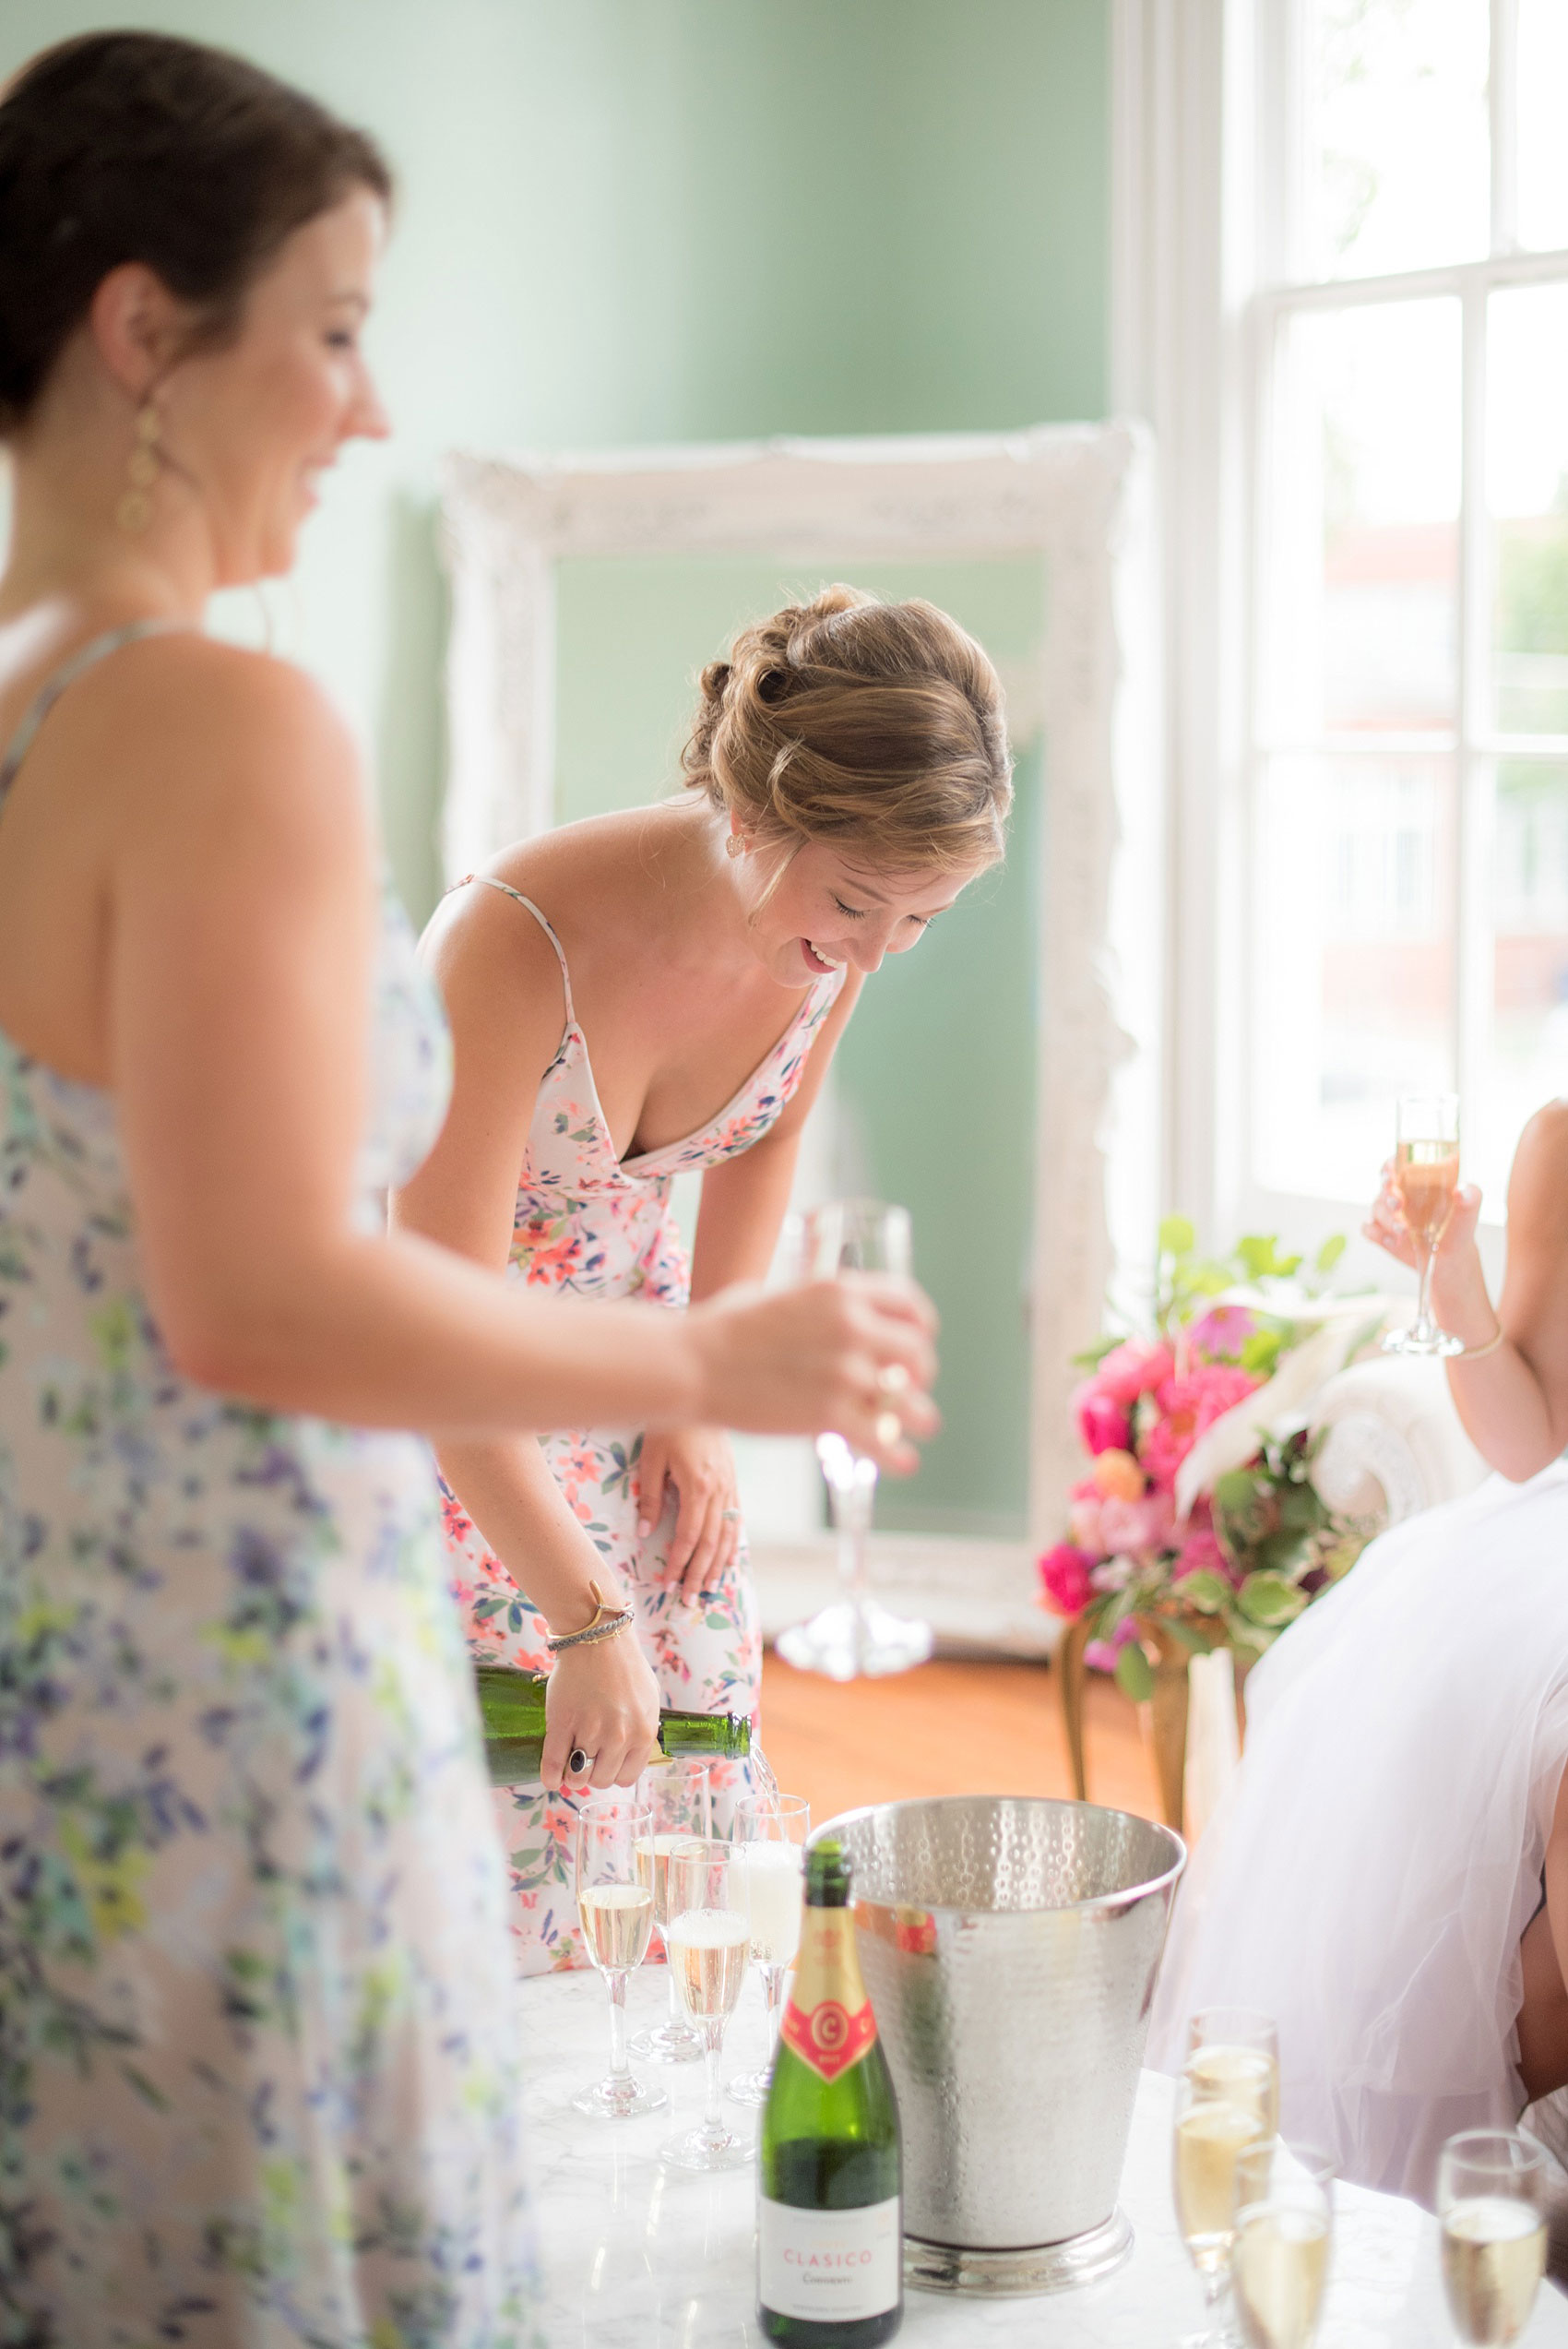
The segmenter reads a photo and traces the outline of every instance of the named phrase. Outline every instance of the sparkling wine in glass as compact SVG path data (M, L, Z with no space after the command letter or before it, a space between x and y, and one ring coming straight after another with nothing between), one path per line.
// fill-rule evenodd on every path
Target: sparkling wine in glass
M670 1853L683 1842L709 1837L711 1830L711 1784L709 1765L705 1761L676 1761L648 1769L638 1784L639 1800L652 1814L652 1830L639 1843L636 1855L639 1878L652 1892L654 1920L668 1949ZM668 1973L669 2018L661 2024L638 2034L632 2044L633 2054L660 2063L696 2062L703 2055L703 2040L685 2020L672 1966Z
M739 1903L732 1874L732 1845L709 1839L691 1839L671 1851L668 1861L671 1919L667 1933L671 1967L685 2013L703 2033L706 2061L706 2100L701 2125L664 2149L663 2159L669 2166L703 2173L739 2167L751 2160L751 2149L730 2131L723 2118L720 2060L724 2025L738 2000L750 1957L751 1927Z
M1546 2165L1542 2149L1515 2131L1472 2130L1449 2139L1440 2161L1437 2199L1443 2286L1459 2343L1504 2345L1519 2339L1530 2317L1546 2264L1548 2243L1545 2206Z
M758 2070L737 2077L729 2086L730 2098L745 2105L761 2106L766 2103L777 2046L785 1975L799 1948L802 1919L804 1845L810 1831L810 1806L803 1797L778 1794L744 1796L736 1805L731 1879L733 1896L750 1924L750 1956L761 1972L769 2027L769 2060Z
M1260 2125L1253 2106L1207 2095L1185 2076L1178 2082L1172 2152L1173 2196L1179 2230L1202 2285L1209 2329L1185 2337L1182 2349L1226 2349L1231 2338L1225 2329L1222 2313L1229 2290L1238 2201L1238 2174L1241 2154L1261 2140Z
M928 1660L934 1638L930 1624L896 1615L874 1603L868 1593L866 1555L878 1475L876 1461L855 1452L840 1435L820 1436L816 1448L828 1489L845 1598L804 1623L786 1628L776 1642L778 1651L792 1665L839 1680L901 1672ZM791 1251L799 1279L830 1279L850 1270L883 1271L908 1278L911 1270L910 1221L906 1210L868 1198L825 1204L791 1224ZM896 1419L897 1389L889 1388L885 1409Z
M1454 1094L1401 1096L1397 1103L1395 1177L1404 1217L1420 1258L1420 1290L1416 1319L1408 1329L1393 1330L1384 1339L1384 1351L1421 1355L1449 1355L1462 1351L1462 1341L1442 1331L1432 1315L1429 1297L1435 1256L1451 1214L1459 1179L1459 1104Z
M1271 2139L1278 2129L1279 2085L1277 2031L1273 2018L1258 2010L1233 2007L1215 2007L1194 2012L1188 2025L1188 2052L1182 2074L1202 2097L1235 2105L1253 2113L1261 2135Z
M1236 2230L1230 2260L1237 2317L1247 2349L1308 2349L1316 2337L1328 2271L1332 2227L1333 2161L1323 2150L1273 2139L1245 2149L1238 2163Z
M608 1983L611 2002L612 2059L609 2074L571 2099L576 2109L597 2118L621 2118L656 2110L668 2103L665 2093L638 2081L629 2069L625 2031L625 1992L628 1974L646 1956L653 1921L653 1896L637 1873L637 1842L651 1832L651 1816L628 1790L611 1790L588 1795L579 1807L576 1828L576 1878L579 1919L589 1955Z

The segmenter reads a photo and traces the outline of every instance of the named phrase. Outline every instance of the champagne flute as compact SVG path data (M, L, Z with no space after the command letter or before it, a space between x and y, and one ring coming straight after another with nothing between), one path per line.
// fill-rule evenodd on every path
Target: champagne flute
M758 2070L737 2077L729 2086L731 2100L758 2107L766 2103L777 2045L785 1974L797 1951L801 1937L803 1891L803 1848L810 1831L810 1808L805 1798L784 1795L743 1796L736 1805L731 1877L738 1904L749 1922L751 1956L762 1974L769 2029L769 2060Z
M1172 2157L1173 2196L1180 2234L1202 2283L1206 2316L1217 2320L1228 2295L1238 2201L1239 2165L1243 2152L1265 2140L1254 2105L1210 2094L1184 2074L1177 2084ZM1186 2336L1182 2349L1227 2349L1231 2339L1221 2319L1200 2334Z
M1407 1329L1391 1330L1383 1341L1384 1352L1420 1355L1449 1355L1462 1351L1462 1341L1443 1332L1433 1318L1430 1302L1431 1279L1437 1250L1451 1214L1459 1178L1459 1103L1455 1094L1402 1095L1397 1102L1395 1179L1408 1229L1420 1258L1419 1301L1415 1321Z
M571 2099L576 2109L595 2117L620 2118L657 2110L668 2102L665 2093L638 2081L628 2067L625 2031L625 1992L628 1974L646 1956L653 1921L652 1893L637 1874L637 1841L652 1832L651 1813L638 1806L633 1790L611 1790L588 1795L579 1806L576 1826L576 1877L578 1911L587 1949L608 1983L611 2001L612 2068L604 2078Z
M780 1634L776 1649L790 1664L841 1681L902 1672L928 1660L934 1638L930 1624L895 1615L872 1602L866 1587L866 1551L878 1475L875 1461L855 1452L841 1436L830 1433L817 1437L817 1451L828 1489L845 1599ZM907 1210L863 1198L829 1203L791 1222L790 1239L799 1279L833 1278L847 1270L874 1270L908 1277L911 1269L910 1223ZM896 1421L897 1383L887 1372L886 1415Z
M662 2160L670 2166L701 2172L724 2171L748 2163L752 2151L729 2130L722 2116L720 2058L724 2024L738 2000L748 1962L751 1935L747 1918L737 1904L732 1878L732 1845L710 1839L691 1839L672 1848L668 1859L671 1919L667 1936L671 1965L684 2009L705 2035L706 2101L700 2126L665 2147Z
M1238 2162L1236 2229L1230 2264L1238 2319L1246 2349L1309 2349L1316 2335L1327 2273L1332 2226L1333 2159L1322 2150L1273 2138L1244 2150Z
M1194 2013L1188 2026L1188 2053L1182 2072L1201 2096L1252 2111L1262 2135L1272 2139L1278 2128L1279 2091L1277 2029L1273 2018L1258 2010L1234 2007L1214 2007Z
M1507 2344L1519 2338L1528 2321L1545 2268L1548 2248L1545 2209L1546 2164L1542 2149L1515 2131L1477 2129L1453 2136L1444 2146L1439 2167L1437 2206L1442 2230L1442 2270L1447 2302L1459 2343Z
M652 1832L639 1842L636 1854L639 1878L652 1891L654 1919L668 1950L668 1856L676 1845L694 1837L707 1838L711 1832L711 1787L709 1764L705 1760L665 1763L649 1769L639 1783L639 1798L652 1813ZM686 2021L680 2002L673 1967L668 1969L669 2012L666 2022L640 2033L632 2043L633 2054L660 2063L697 2062L703 2054L703 2040Z

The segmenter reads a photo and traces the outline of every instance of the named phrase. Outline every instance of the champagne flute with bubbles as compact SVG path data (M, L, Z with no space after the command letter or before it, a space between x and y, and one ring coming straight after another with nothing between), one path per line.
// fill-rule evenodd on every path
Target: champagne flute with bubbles
M1238 2162L1236 2228L1231 2256L1231 2274L1241 2334L1248 2349L1310 2349L1316 2337L1328 2271L1332 2226L1333 2160L1322 2150L1273 2138L1244 2150Z
M761 1972L769 2028L769 2059L760 2069L731 2081L728 2094L739 2104L760 2106L766 2104L777 2045L785 1974L799 1948L802 1921L804 1845L810 1831L810 1809L805 1798L786 1795L760 1795L742 1797L736 1806L731 1881L750 1928L750 1954Z
M804 1623L788 1628L776 1640L777 1651L794 1666L840 1680L902 1672L928 1660L934 1638L929 1623L895 1615L873 1602L867 1589L867 1547L878 1476L877 1461L854 1451L842 1437L829 1432L818 1437L816 1449L828 1490L845 1597ZM905 1209L865 1198L831 1202L789 1222L786 1249L800 1280L831 1279L851 1270L885 1272L907 1278L911 1272L910 1220ZM899 1379L892 1369L884 1373L884 1405L890 1438L897 1440Z
M1548 2247L1545 2198L1547 2164L1541 2148L1516 2132L1481 2129L1456 2134L1445 2144L1439 2166L1437 2205L1441 2227L1443 2280L1457 2342L1487 2348L1517 2341L1528 2322L1546 2264Z
M646 1956L653 1921L653 1895L638 1875L636 1850L639 1840L653 1831L650 1812L639 1807L633 1789L594 1793L581 1801L576 1824L576 1878L579 1919L589 1955L608 1983L611 2001L612 2058L610 2073L572 2099L575 2108L594 2117L622 2118L659 2109L669 2101L662 2091L647 2086L634 2076L628 2065L625 2027L625 1997L628 1974Z
M1243 2152L1265 2140L1253 2102L1235 2103L1210 2093L1185 2073L1177 2083L1172 2157L1173 2197L1180 2233L1202 2284L1209 2327L1201 2333L1185 2337L1182 2349L1227 2349L1235 2337L1224 2328L1222 2311L1229 2292L1238 2203L1239 2168Z
M1234 2007L1215 2007L1196 2011L1188 2021L1188 2051L1182 2073L1203 2098L1236 2105L1253 2114L1261 2135L1273 2138L1278 2127L1279 2088L1277 2029L1273 2018L1258 2010Z
M706 2064L706 2101L701 2125L665 2147L663 2159L670 2166L701 2172L728 2170L750 2162L752 2149L734 2136L723 2120L720 2062L724 2027L738 2000L750 1956L751 1932L732 1875L732 1844L710 1839L692 1839L674 1847L669 1854L670 1963L685 2012L704 2034Z
M654 1921L668 1949L669 1902L669 1854L682 1842L711 1833L711 1782L707 1761L676 1761L648 1769L639 1784L639 1798L651 1814L652 1830L638 1842L636 1852L638 1876L652 1893ZM668 1972L669 2013L665 2022L638 2034L632 2044L633 2054L661 2063L696 2062L703 2055L703 2040L684 2018L672 1965Z
M1418 1355L1449 1355L1462 1351L1462 1341L1442 1331L1432 1314L1429 1296L1435 1257L1452 1211L1459 1179L1459 1103L1455 1094L1403 1095L1397 1102L1395 1177L1405 1222L1420 1258L1420 1287L1416 1318L1408 1328L1393 1330L1384 1340L1384 1351Z

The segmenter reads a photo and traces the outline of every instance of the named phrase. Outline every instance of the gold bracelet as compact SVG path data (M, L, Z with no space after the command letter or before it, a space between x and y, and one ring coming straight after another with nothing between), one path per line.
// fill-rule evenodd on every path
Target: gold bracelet
M595 1614L588 1625L578 1631L559 1637L546 1636L545 1646L552 1656L579 1645L597 1643L612 1637L630 1626L634 1620L634 1610L630 1605L617 1610L606 1601L597 1580L590 1580L588 1587L596 1604Z
M1494 1353L1504 1341L1505 1332L1500 1321L1492 1338L1479 1348L1465 1348L1454 1358L1457 1360L1479 1360Z

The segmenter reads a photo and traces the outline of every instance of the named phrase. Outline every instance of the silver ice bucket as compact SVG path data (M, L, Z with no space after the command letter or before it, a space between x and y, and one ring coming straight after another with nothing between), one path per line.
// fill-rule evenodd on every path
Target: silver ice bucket
M855 1862L854 1898L861 1961L898 2095L904 2135L905 2275L923 2288L981 2293L1046 2292L1108 2273L1130 2254L1133 2235L1116 2201L1146 2033L1153 1985L1186 1848L1172 1830L1123 1812L1065 1801L976 1796L906 1802L851 1812L831 1823Z

